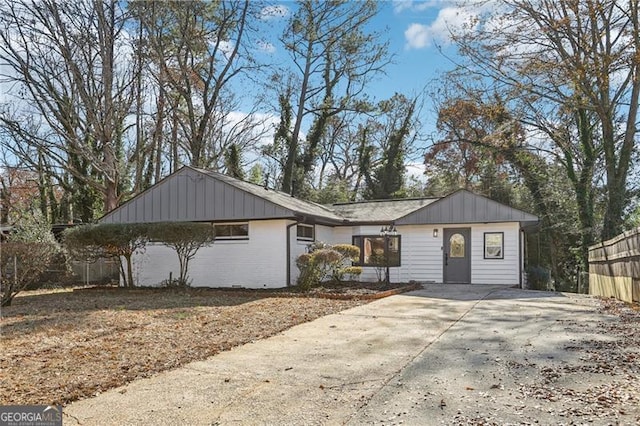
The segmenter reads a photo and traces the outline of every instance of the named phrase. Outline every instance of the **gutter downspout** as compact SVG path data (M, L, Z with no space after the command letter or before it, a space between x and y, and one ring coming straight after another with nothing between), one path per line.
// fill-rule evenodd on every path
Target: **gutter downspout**
M519 237L518 257L519 259L519 279L520 289L524 289L523 270L523 265L525 261L524 246L526 244L524 230L520 224L518 233Z
M286 263L286 271L287 275L286 282L286 286L289 287L291 286L291 240L290 233L292 226L296 226L301 222L297 218L295 222L286 226L286 254L287 258Z

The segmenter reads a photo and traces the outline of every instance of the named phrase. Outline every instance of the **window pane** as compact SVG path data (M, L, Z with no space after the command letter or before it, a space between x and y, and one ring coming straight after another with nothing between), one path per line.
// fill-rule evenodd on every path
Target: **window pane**
M485 235L486 245L489 246L498 246L502 245L502 234L493 233L493 234L488 233L486 234Z
M297 238L300 239L310 240L314 240L314 226L310 225L299 224L298 226L297 224Z
M450 250L449 257L452 258L465 258L465 240L463 235L456 233L451 236L449 242L449 252Z
M215 231L216 237L223 237L227 236L227 237L231 235L230 230L230 226L228 225L215 225Z
M354 236L352 240L354 245L359 247L361 251L361 266L386 266L388 261L389 266L400 266L400 236L392 236L388 237L388 251L385 251L385 238L378 236Z
M363 263L366 265L379 265L384 264L385 260L384 243L384 238L380 237L364 237L364 250Z
M486 249L486 257L494 258L498 258L502 257L502 249L501 247L497 247L487 246Z
M248 223L238 223L236 224L215 224L214 227L215 227L216 239L247 239L249 234L249 230Z
M388 253L389 266L400 266L400 236L393 236L389 238L389 255Z
M239 224L231 225L231 235L234 236L240 236L244 237L248 236L249 231L248 227L248 223L242 223L244 224Z
M485 243L485 258L492 259L503 259L503 233L484 233Z

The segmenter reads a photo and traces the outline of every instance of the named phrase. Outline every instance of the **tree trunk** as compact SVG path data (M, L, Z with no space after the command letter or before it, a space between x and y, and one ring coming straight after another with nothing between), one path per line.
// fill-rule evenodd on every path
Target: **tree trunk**
M129 255L125 255L127 266L127 278L125 283L125 287L129 288L133 288L134 286L133 276L132 269L132 254L127 254Z
M296 166L300 132L303 119L305 115L306 101L309 82L311 75L311 62L313 54L313 41L309 40L307 44L307 52L305 60L305 64L296 113L293 131L290 140L290 144L288 148L288 153L283 174L282 191L291 194L292 184Z

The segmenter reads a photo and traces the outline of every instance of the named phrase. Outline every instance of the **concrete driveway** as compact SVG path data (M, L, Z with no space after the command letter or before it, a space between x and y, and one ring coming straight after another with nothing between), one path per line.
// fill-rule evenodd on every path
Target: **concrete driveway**
M584 296L525 291L498 286L426 285L423 290L391 297L294 327L276 336L245 345L207 359L114 389L93 398L76 402L64 408L64 424L103 425L142 425L283 424L302 425L325 424L464 424L474 418L493 418L500 409L496 424L517 423L529 419L553 424L559 418L535 407L536 402L522 399L515 380L526 380L526 365L550 362L570 362L564 358L573 355L562 349L574 338L563 326L563 320L594 322L594 300ZM501 376L501 368L513 368L514 363L524 366L522 379Z

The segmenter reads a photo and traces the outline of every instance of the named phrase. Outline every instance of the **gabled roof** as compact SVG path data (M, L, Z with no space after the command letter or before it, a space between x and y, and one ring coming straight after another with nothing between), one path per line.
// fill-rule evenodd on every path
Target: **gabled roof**
M536 224L538 217L462 189L442 198L426 198L387 200L335 204L327 206L301 200L284 193L246 182L216 172L185 166L150 188L103 216L101 223L144 223L174 221L236 221L287 218L329 225L369 224L392 223L397 225L414 224L449 224L503 222L519 222L525 225Z
M330 209L323 205L299 199L285 193L271 189L267 189L263 186L233 178L223 174L202 169L192 168L192 169L223 182L240 190L254 195L283 208L298 215L327 219L331 221L337 221L342 222L343 218L337 215Z
M321 205L300 200L283 193L254 184L246 182L215 172L184 166L150 188L103 216L100 221L104 223L147 223L171 221L229 221L303 217L329 224L343 223L343 218Z
M524 226L533 225L538 222L538 217L466 190L461 189L421 208L397 219L395 225L414 224L452 224L475 223L519 222Z

